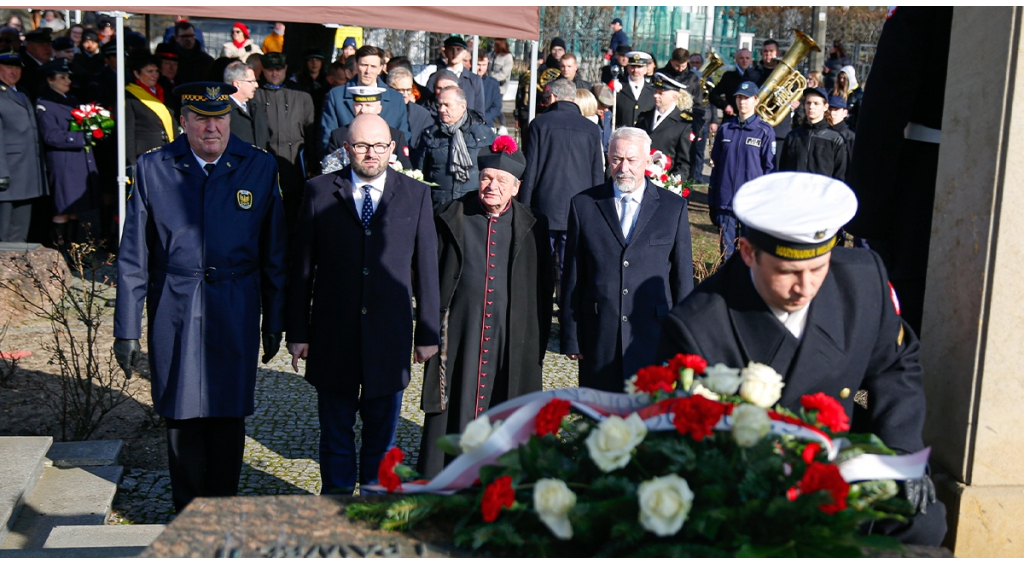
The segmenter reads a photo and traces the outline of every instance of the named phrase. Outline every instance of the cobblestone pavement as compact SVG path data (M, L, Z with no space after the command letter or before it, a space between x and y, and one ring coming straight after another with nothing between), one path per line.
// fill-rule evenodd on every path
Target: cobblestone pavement
M283 349L269 365L261 365L257 378L255 414L246 420L247 433L245 452L239 488L239 495L318 494L320 489L318 454L319 432L314 388L305 382L301 374L292 372L289 355ZM129 470L123 479L116 498L111 523L151 524L169 522L174 514L171 498L170 481L167 471ZM403 407L397 433L397 444L407 455L406 464L415 465L418 454L423 416L419 403L422 386L422 365L413 364L411 383L404 394ZM578 385L576 364L557 353L558 323L553 328L544 367L544 389L572 387ZM359 445L357 424L357 450Z

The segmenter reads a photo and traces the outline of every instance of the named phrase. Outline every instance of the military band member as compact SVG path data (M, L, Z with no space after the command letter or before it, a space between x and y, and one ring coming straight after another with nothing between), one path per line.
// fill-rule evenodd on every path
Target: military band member
M265 363L279 350L284 321L285 227L276 161L271 155L230 135L231 85L201 81L180 86L173 92L183 100L179 123L186 133L173 142L138 157L132 193L129 197L119 255L114 350L118 363L127 373L139 358L144 301L148 317L148 347L154 410L166 420L169 466L174 509L180 512L194 497L235 496L243 457L245 430L244 418L254 412L254 392L261 331Z
M744 226L739 251L670 313L662 328L657 360L662 361L680 353L699 354L710 363L744 368L750 361L769 365L786 379L779 405L799 411L801 396L821 392L838 399L852 421L852 432L872 432L900 454L922 451L925 401L917 335L899 316L897 301L880 258L870 250L835 247L838 232L857 211L857 199L844 183L824 176L805 173L775 173L744 184L733 201L733 210ZM886 521L875 523L874 532L892 534L909 544L938 545L945 533L944 506L935 500L932 482L927 476L902 485L908 499L920 512L907 524ZM854 393L867 390L867 410L854 405Z
M625 74L621 77L616 87L617 93L616 106L615 127L635 127L640 114L654 108L654 89L645 77L647 67L652 60L651 56L644 52L634 51L627 54L628 61Z

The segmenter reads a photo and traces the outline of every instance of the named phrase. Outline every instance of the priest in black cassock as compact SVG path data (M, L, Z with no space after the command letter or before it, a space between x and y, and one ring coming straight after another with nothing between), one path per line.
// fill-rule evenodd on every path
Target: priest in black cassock
M437 440L446 435L462 433L468 423L497 403L542 389L542 366L551 325L553 287L548 219L515 200L527 161L510 136L502 136L479 155L480 188L440 208L435 217L438 241L441 306L441 350L425 366L421 406L426 415L417 468L420 473L433 478L451 460L437 446Z

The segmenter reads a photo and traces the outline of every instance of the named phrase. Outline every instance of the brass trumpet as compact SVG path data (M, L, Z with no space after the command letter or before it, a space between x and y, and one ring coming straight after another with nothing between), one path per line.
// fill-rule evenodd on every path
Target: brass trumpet
M794 29L795 41L768 79L762 85L759 92L759 102L756 108L757 115L763 120L774 127L780 124L791 110L791 102L801 97L807 85L805 77L794 68L812 51L820 52L821 50L811 38L802 32Z
M724 63L714 50L710 50L704 63L700 69L701 77L701 82L703 93L703 102L705 106L708 102L709 95L713 84L709 84L709 79L714 72L724 65Z

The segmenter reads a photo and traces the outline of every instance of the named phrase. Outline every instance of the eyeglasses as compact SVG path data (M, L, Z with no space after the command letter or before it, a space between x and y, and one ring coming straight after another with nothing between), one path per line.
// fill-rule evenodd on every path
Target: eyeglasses
M352 150L357 154L362 155L368 153L371 147L376 154L383 154L390 150L392 143L390 142L386 144L382 143L371 144L363 143L356 143L351 145Z
M396 91L400 93L411 93L413 92L413 88L409 88L405 89L397 88Z
M258 81L254 79L242 79L244 80L239 80L239 82L252 83L258 83Z

